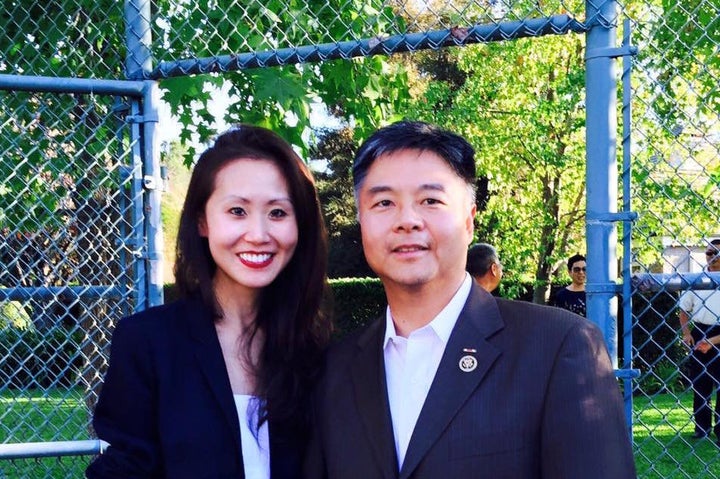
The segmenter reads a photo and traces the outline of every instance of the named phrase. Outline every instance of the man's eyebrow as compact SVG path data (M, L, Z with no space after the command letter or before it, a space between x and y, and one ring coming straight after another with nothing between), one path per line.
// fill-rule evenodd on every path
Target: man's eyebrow
M425 190L434 191L444 191L446 190L445 186L439 183L427 183L419 186L418 191L427 191ZM374 194L386 192L390 192L395 189L390 186L386 185L379 185L375 186L369 187L367 191L371 194Z
M368 193L373 194L381 193L385 192L389 192L393 190L394 189L389 186L385 185L376 185L378 186L373 186L367 189Z
M424 190L438 191L445 192L445 186L439 183L430 183L428 184L424 184L420 186L419 190L423 191Z

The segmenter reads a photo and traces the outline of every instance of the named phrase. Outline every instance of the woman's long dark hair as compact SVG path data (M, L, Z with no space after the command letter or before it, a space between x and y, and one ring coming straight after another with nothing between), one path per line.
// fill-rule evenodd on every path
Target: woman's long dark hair
M291 260L272 283L262 290L253 327L242 340L245 347L246 359L250 359L250 346L258 333L262 339L260 356L255 368L256 394L265 401L260 410L260 424L267 420L291 430L305 427L309 392L318 371L321 352L330 337L330 319L320 311L326 291L327 240L318 197L310 171L289 144L272 131L251 125L237 125L217 138L214 144L201 155L193 170L181 216L177 242L175 272L176 285L181 298L199 297L221 319L222 313L212 287L216 265L210 253L207 238L201 237L198 231L198 222L213 191L217 172L227 164L240 158L272 161L281 171L287 182L297 221L298 242Z

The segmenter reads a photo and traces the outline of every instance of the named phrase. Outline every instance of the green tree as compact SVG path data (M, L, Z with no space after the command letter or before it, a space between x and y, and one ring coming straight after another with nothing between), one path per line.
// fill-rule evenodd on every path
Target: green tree
M692 246L700 243L702 239L717 234L720 221L720 129L719 125L720 93L717 86L720 75L720 60L716 51L720 38L718 5L716 1L695 0L681 3L663 0L649 2L632 1L627 6L628 15L634 19L632 38L640 50L633 67L632 182L632 209L641 213L634 227L634 262L643 270L662 269L664 243L668 237L679 243Z
M212 124L214 120L208 109L213 89L225 84L233 100L224 113L226 123L245 122L272 128L298 147L307 148L303 136L313 102L322 102L338 115L353 119L355 128L362 134L367 134L392 115L394 110L408 98L404 87L406 80L405 72L385 57L374 57L329 61L317 64L291 65L268 68L245 69L220 75L185 76L161 80L165 99L184 126L181 138L185 143L195 134L205 140L213 133ZM252 51L271 52L279 48L313 44L332 44L342 40L360 39L392 32L402 24L402 19L380 0L332 0L249 2L225 0L184 4L165 0L158 2L155 54L158 59L198 58ZM188 159L195 153L190 149Z
M420 72L432 75L413 105L417 116L439 123L464 135L477 149L478 171L489 178L489 198L487 209L478 215L478 237L497 246L510 277L517 283L527 282L534 285L533 301L545 302L549 281L563 270L557 267L569 252L583 251L584 177L583 39L577 36L562 36L475 46L444 52L419 55L417 63ZM506 291L514 295L520 291Z
M329 238L329 250L328 273L330 278L358 277L375 276L365 260L362 248L360 230L357 222L353 191L352 166L354 155L358 145L351 127L345 126L338 129L323 128L315 132L317 141L310 151L310 158L317 163L321 163L322 167L316 170L315 176Z

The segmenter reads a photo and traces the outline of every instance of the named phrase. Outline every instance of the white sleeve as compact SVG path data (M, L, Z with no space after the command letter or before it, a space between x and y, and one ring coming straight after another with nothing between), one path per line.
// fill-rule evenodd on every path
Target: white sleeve
M696 301L697 297L694 291L687 291L680 296L679 303L679 307L684 311L690 315L694 312L694 308Z

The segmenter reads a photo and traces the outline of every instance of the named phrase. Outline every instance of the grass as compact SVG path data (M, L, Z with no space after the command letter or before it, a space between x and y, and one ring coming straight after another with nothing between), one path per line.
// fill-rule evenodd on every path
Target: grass
M634 424L633 431L636 463L639 479L654 479L685 478L699 479L720 477L720 450L712 439L694 440L690 438L694 428L691 420L692 396L688 391L678 395L662 394L634 399ZM49 391L3 391L0 395L0 442L15 442L87 439L89 435L87 429L89 417L80 389ZM81 478L90 457L64 457L11 461L0 461L0 479L13 478Z
M633 430L636 463L638 471L638 477L643 479L688 478L696 479L720 477L720 449L715 443L715 437L697 441L690 438L694 431L692 420L692 392L684 392L677 395L669 394L661 394L649 397L635 398L633 406L634 413Z
M39 390L21 391L3 391L0 395L0 442L7 443L36 442L89 439L88 431L89 415L85 406L82 389L57 389L48 391ZM28 459L9 461L0 461L0 479L21 478L25 479L58 478L82 478L90 456L53 458Z

